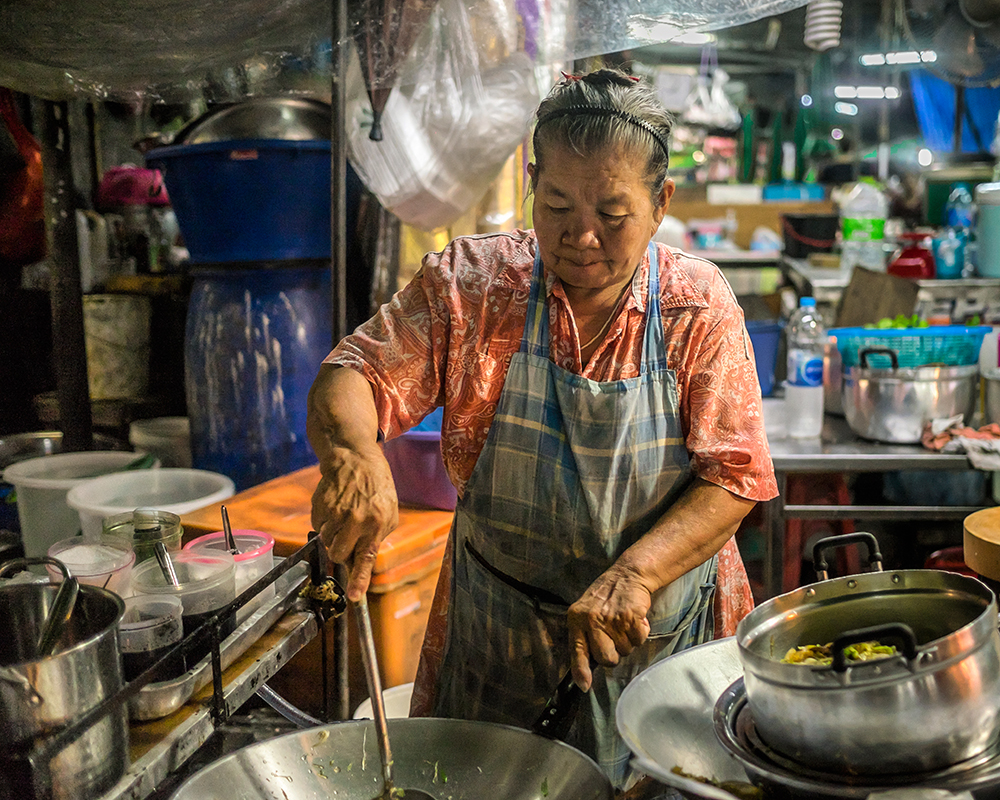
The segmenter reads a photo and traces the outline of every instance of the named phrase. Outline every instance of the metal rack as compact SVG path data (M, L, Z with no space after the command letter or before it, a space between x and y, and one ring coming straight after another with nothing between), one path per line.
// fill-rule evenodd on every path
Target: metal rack
M129 767L116 785L101 796L101 800L141 800L151 794L166 775L180 767L237 708L241 705L296 652L320 634L325 663L327 620L343 612L347 600L341 595L324 600L297 599L299 587L305 583L306 571L313 587L322 586L327 580L325 555L318 536L313 532L305 545L281 562L181 641L143 673L69 725L50 736L14 748L4 744L0 750L0 767L13 791L11 795L28 800L41 800L52 797L52 781L49 765L53 758L106 716L133 702L157 675L157 669L210 638L211 691L209 697L195 696L200 704L192 713L181 714L144 726L148 739L137 756L134 744ZM241 648L232 660L234 666L245 665L224 684L223 643L222 629L227 619L266 588L286 578L297 578L286 582L285 599L295 596L296 601L254 644ZM324 662L322 688L327 718L331 718L332 695L328 685L328 671ZM335 669L334 681L346 683L347 674Z

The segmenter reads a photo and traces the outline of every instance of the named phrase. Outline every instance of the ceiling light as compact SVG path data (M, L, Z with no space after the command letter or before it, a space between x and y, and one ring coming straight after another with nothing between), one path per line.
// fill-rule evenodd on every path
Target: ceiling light
M873 86L857 86L856 98L861 99L882 99L885 95L885 91L883 87Z
M936 62L937 58L936 52L932 50L926 51L921 51L920 55L921 57L921 61L925 63L931 63Z
M804 107L811 107L813 104L813 98L808 94L804 94L801 98L801 105Z
M891 65L915 64L920 62L920 54L916 51L901 51L899 52L891 52L886 54L886 62Z
M856 116L858 113L858 107L856 104L844 102L839 102L835 104L835 111L842 114L850 116Z
M861 55L858 61L864 66L909 65L917 64L922 62L927 63L936 61L937 56L934 50L921 51L909 50L907 51L896 51L885 53L873 53Z
M929 166L933 160L933 154L928 148L921 148L917 154L917 160L919 165L923 167Z
M834 87L834 95L839 99L845 100L862 99L897 99L901 96L898 87L891 86L887 87L875 86L849 86L843 85Z
M877 54L866 54L859 57L860 63L864 66L884 66L887 60L885 55L876 53Z
M838 128L833 128L831 131L831 138L837 141L843 139L844 133L842 129Z
M849 86L835 86L834 93L835 97L842 99L853 99L857 97L857 87Z

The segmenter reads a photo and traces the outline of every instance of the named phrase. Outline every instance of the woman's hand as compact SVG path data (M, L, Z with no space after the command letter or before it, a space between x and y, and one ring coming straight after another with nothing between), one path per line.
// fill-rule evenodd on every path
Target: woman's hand
M628 655L648 638L650 627L646 616L651 604L651 594L638 577L617 563L598 578L569 609L568 619L571 654L571 666L575 683L586 692L592 683L591 663L610 667L617 665L621 657Z
M356 601L367 591L381 541L398 525L397 497L390 469L379 446L374 445L363 452L340 446L331 447L321 464L322 477L312 499L312 523L327 548L328 556L333 562L349 564L350 574L346 591L349 600Z
M326 547L332 561L350 566L350 575L346 589L349 600L356 601L367 591L379 546L385 537L394 530L398 522L397 496L391 472L378 441L378 418L371 387L364 375L351 369L323 365L311 389L308 400L307 432L312 446L319 459L322 477L312 499L312 523Z

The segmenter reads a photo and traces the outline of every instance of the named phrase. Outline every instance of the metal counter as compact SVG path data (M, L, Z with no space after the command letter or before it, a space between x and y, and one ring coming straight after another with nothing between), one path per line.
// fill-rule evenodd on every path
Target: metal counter
M946 454L928 450L919 445L883 444L864 440L856 436L843 418L827 414L819 439L791 439L784 435L783 400L776 398L764 398L765 423L780 496L764 505L766 546L763 582L767 598L781 593L786 519L946 520L961 519L982 508L978 506L881 505L802 505L786 503L788 475L832 472L865 473L905 470L966 471L972 468L965 454Z

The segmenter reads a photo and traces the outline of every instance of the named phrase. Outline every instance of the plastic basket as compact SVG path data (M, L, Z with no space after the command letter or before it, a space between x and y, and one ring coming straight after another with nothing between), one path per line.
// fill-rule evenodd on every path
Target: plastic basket
M935 364L947 366L966 366L978 363L979 353L985 335L991 331L990 326L932 326L925 328L872 329L858 327L833 329L828 332L837 339L837 345L845 369L859 365L859 351L870 348L886 348L897 352L899 368L911 368ZM887 368L892 366L887 355L874 354L868 357L868 365L873 368Z

